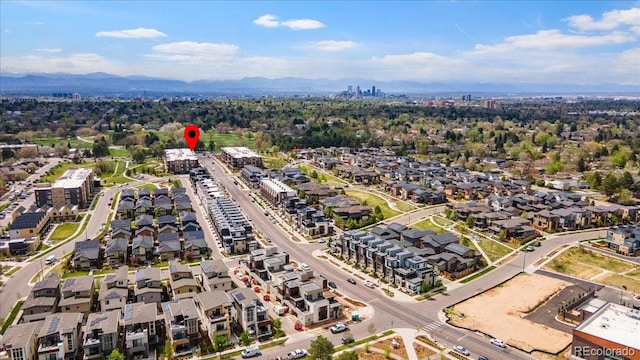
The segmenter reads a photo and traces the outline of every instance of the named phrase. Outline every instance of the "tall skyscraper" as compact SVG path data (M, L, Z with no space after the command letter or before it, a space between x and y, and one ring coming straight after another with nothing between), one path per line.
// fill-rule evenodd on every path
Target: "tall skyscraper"
M372 86L371 95L375 97L376 95L376 88L375 86L376 85Z
M349 95L353 94L353 87L354 86L350 85L348 87L348 94L351 94Z
M357 87L356 85L356 97L360 97L361 96L361 92L359 84Z

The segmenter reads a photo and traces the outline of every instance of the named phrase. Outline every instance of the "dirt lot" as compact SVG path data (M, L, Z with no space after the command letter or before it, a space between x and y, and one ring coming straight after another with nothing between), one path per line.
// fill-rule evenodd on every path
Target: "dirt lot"
M530 312L569 284L564 281L536 274L527 274L518 276L501 286L487 291L456 306L450 314L452 324L479 331L494 337L499 338L509 344L527 351L542 350L551 353L557 353L566 347L571 341L571 335L525 319L526 314Z
M432 350L419 344L414 342L413 346L416 352L418 359L422 360L427 359L432 355L436 353Z
M396 336L396 337L377 342L371 344L371 348L376 348L382 350L390 349L392 354L398 355L403 358L408 358L407 352L401 336ZM391 343L394 339L399 345L397 348L392 348Z

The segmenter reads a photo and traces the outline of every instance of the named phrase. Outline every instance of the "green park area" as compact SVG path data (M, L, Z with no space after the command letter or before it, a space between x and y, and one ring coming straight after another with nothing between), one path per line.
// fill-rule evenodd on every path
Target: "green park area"
M401 214L399 211L394 210L390 208L387 202L382 198L376 195L366 192L355 190L349 190L345 192L349 196L357 200L362 204L366 204L373 209L379 207L383 215L384 219L387 219L395 216Z
M80 224L79 222L77 223L64 223L57 225L55 229L51 235L49 239L54 242L62 241L68 238L76 232Z

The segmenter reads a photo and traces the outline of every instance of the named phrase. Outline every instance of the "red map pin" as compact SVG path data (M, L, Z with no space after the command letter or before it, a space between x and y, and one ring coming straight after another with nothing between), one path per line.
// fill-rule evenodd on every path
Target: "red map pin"
M198 127L194 125L189 125L185 128L184 133L184 137L187 144L192 151L194 151L200 135L200 131Z

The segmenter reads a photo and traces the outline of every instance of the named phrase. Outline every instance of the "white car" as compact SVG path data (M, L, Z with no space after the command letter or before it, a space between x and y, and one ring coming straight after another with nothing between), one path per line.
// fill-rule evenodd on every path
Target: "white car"
M311 270L310 266L309 265L305 263L301 263L300 266L301 269L306 271Z
M241 352L241 357L244 358L248 358L262 355L260 349L256 346L252 346L254 347L249 347L245 349Z
M365 281L364 284L365 286L373 289L374 288L374 284L370 281Z
M490 341L491 344L498 346L505 349L506 345L502 340L496 338L492 338Z
M287 355L286 359L298 359L307 356L307 351L303 349L296 349Z
M461 354L466 356L470 355L470 353L467 349L460 345L454 345L453 348L454 351Z
M348 330L348 326L346 324L342 323L338 323L336 324L330 328L331 333L335 334L336 333L342 332Z

